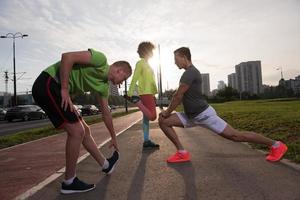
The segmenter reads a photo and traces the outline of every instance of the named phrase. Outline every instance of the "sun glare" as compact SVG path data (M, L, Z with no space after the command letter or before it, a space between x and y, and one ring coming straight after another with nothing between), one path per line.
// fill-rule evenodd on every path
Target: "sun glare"
M153 72L154 70L156 81L159 73L159 67L161 67L161 73L163 90L168 89L172 86L177 86L177 77L175 82L175 79L174 81L175 74L179 73L178 72L178 68L175 66L174 61L173 51L170 49L164 48L163 50L161 47L160 56L157 47L153 52L153 56L150 60L149 58L149 63L153 70Z

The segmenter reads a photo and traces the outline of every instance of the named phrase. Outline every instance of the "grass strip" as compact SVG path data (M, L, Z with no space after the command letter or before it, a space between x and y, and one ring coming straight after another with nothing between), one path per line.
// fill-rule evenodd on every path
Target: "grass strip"
M45 137L57 134L64 132L64 130L62 129L55 129L52 125L48 125L46 126L32 129L19 132L16 133L11 135L1 136L0 139L0 149L1 149L16 145L39 139ZM85 120L89 125L96 123L102 122L102 117L97 116L93 116ZM120 117L138 111L138 109L132 109L134 110L129 110L128 113L124 112L113 113L112 116L114 118Z
M300 163L300 99L277 99L275 100L235 101L221 103L209 104L217 111L218 115L231 125L233 127L239 130L253 131L266 136L275 140L280 140L286 143L289 149L285 156L285 158L289 159L297 163ZM253 147L259 149L268 151L268 147L264 145L249 144ZM182 111L182 106L177 110Z

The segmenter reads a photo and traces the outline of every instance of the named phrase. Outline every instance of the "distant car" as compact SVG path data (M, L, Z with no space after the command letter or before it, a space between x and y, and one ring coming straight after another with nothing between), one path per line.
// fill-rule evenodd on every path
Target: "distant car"
M82 114L83 115L92 115L99 114L99 109L94 105L85 105L81 108Z
M46 118L46 114L45 113L39 106L33 105L21 105L19 106L13 107L7 110L6 115L6 120L10 122L15 119L21 119L24 121L26 121L34 119L44 119Z
M82 110L81 110L83 106L81 105L75 105L74 103L74 106L76 109L79 115L82 116Z
M108 104L108 108L111 113L113 109L110 105L109 106ZM101 107L100 106L96 107L99 109L99 113L103 112L101 111Z
M5 109L1 108L0 109L0 120L5 120L6 114L7 111Z
M113 105L110 105L111 110L113 110L117 109L117 106Z

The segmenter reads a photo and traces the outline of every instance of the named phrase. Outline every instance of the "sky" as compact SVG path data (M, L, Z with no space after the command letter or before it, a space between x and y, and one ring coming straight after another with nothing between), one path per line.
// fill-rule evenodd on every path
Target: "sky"
M275 69L282 67L284 79L293 79L300 74L300 1L296 0L166 0L125 0L88 0L84 1L60 0L33 0L29 1L9 0L0 0L0 35L19 32L30 35L29 37L16 39L16 57L17 89L18 93L30 91L34 81L41 71L61 58L63 52L87 50L89 48L93 48L105 53L110 63L120 60L127 60L134 67L139 58L136 52L138 44L143 41L150 41L160 48L160 57L157 48L150 63L156 73L160 63L162 71L163 89L176 89L183 70L179 70L174 63L173 51L181 46L189 47L191 51L193 64L203 73L209 73L211 90L216 89L218 81L223 80L227 84L227 75L235 71L234 66L242 62L256 60L261 60L263 84L272 85L277 85L280 78L280 70ZM7 71L10 78L8 85L8 91L13 93L13 54L12 39L0 39L0 91L5 91L4 72Z

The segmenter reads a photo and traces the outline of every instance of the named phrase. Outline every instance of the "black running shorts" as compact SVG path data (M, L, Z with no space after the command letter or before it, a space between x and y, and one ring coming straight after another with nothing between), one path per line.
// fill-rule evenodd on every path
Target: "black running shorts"
M70 110L69 106L65 112L61 107L61 85L52 77L47 73L43 71L35 81L32 90L32 95L35 101L45 112L48 116L50 120L55 127L56 128L60 128L66 123L75 123L81 120L82 118L75 113L70 111Z

